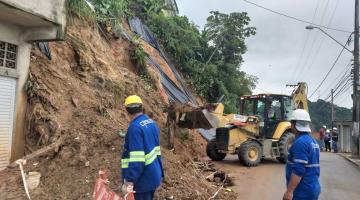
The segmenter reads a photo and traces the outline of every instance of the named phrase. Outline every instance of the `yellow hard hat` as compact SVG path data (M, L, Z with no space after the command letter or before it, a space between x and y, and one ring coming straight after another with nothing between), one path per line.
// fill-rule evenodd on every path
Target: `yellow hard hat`
M139 96L135 95L132 95L128 97L125 99L125 101L124 105L127 106L131 104L143 104L141 98Z

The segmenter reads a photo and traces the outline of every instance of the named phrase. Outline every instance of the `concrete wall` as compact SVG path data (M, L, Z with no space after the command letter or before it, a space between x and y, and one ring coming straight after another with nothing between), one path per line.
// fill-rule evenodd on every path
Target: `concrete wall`
M21 27L25 27L23 35L24 40L31 41L40 41L59 40L64 39L65 35L66 23L66 11L65 0L0 0L0 20L7 21L14 24L18 25Z
M0 0L0 40L9 43L17 45L17 58L16 69L11 69L0 67L0 76L5 76L17 79L16 88L14 122L13 128L11 152L11 161L18 159L24 155L25 133L25 118L27 103L27 99L24 87L28 76L29 70L31 47L31 41L43 41L60 40L65 38L66 17L65 8L65 0Z
M339 135L338 148L339 152L345 152L349 153L351 152L352 142L352 122L334 122L335 125L338 129Z
M22 35L23 30L21 28L14 25L5 23L0 21L0 40L3 41L14 44L18 46L17 55L17 60L16 69L9 69L5 68L0 70L0 75L5 76L11 77L17 79L16 96L13 131L12 143L11 154L11 161L20 157L24 156L24 148L25 134L24 136L25 128L25 122L26 104L27 100L26 95L24 90L24 86L28 76L30 59L31 46L32 45L23 40Z
M0 2L2 2L9 5L28 13L38 16L54 23L61 25L66 25L65 4L65 0L0 0Z

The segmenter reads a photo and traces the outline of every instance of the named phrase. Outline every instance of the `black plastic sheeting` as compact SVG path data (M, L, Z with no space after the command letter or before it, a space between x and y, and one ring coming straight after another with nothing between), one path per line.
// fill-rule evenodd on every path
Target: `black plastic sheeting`
M145 41L158 50L160 54L167 63L171 69L176 78L181 84L181 89L166 75L158 64L151 58L148 59L148 62L154 66L159 70L161 76L161 80L162 84L165 89L170 101L176 101L182 103L186 103L190 102L193 104L198 105L197 101L195 97L189 89L188 89L185 81L177 70L171 63L168 57L162 49L160 45L157 41L153 34L146 25L143 24L140 19L135 17L136 18L129 18L128 20L130 27L131 31L135 32L138 35Z
M36 44L37 46L44 55L46 55L46 57L50 60L52 60L51 49L50 51L49 43L47 42L37 42Z
M176 101L181 103L185 103L189 102L189 99L177 85L164 73L158 63L157 63L150 57L149 56L147 62L152 65L156 67L156 69L160 72L161 80L162 85L163 85L169 99L169 101Z

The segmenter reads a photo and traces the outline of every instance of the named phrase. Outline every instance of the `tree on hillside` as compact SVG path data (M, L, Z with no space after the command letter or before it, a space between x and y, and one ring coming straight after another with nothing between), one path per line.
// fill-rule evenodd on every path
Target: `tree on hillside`
M210 50L214 49L218 60L223 60L227 63L232 63L238 65L242 62L242 56L246 51L245 38L255 35L256 31L255 27L248 27L250 20L246 12L239 13L235 12L235 13L226 14L215 11L211 11L210 14L212 15L207 18L207 23L204 30L204 34L208 41L214 44Z
M236 112L240 109L238 104L240 95L250 94L257 80L255 77L247 75L245 72L240 71L240 67L243 60L242 56L246 51L245 39L256 34L255 27L249 27L250 18L248 16L246 12L238 13L238 12L227 14L221 13L217 11L212 11L211 14L207 19L207 23L203 32L203 37L205 37L209 45L207 54L209 57L206 64L215 64L218 68L216 76L217 83L210 94L207 98L211 101L213 101L222 95L226 96L225 100L226 112Z
M317 132L321 127L323 125L327 125L330 129L331 125L331 103L327 102L323 100L320 99L316 102L308 102L310 115L312 120L313 127ZM335 104L335 121L350 121L352 117L352 113L351 109L346 108L337 106Z

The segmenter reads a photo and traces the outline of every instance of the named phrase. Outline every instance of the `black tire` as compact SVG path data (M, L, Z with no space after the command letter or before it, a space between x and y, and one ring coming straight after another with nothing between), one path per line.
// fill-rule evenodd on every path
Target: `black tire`
M289 132L285 132L281 137L279 141L279 145L280 157L277 157L277 160L282 163L286 163L287 159L289 153L288 152L295 139L295 135L293 133Z
M206 151L208 156L209 157L214 161L219 161L223 160L226 156L226 153L224 153L218 152L216 145L216 140L214 139L210 141L207 145Z
M261 161L262 159L263 151L261 146L258 142L254 141L247 141L243 143L242 143L240 147L238 152L238 156L239 160L243 163L243 165L251 167L253 166L257 166Z

